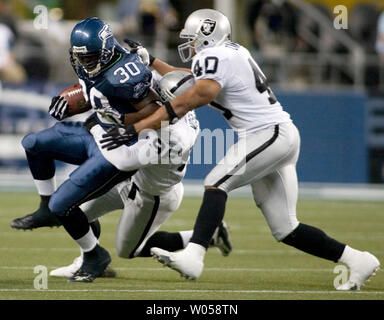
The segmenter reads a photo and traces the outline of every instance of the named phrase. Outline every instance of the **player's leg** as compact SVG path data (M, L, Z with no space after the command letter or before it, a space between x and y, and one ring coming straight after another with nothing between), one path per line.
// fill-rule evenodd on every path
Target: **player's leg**
M121 218L118 225L116 237L116 251L119 256L125 258L133 258L137 256L149 256L149 251L146 246L148 241L165 221L177 210L182 200L184 189L182 183L177 184L166 194L159 196L154 196L139 190L134 182L121 190L121 195L125 205ZM169 249L173 251L179 249L183 244L182 238L177 234L170 235L162 237L157 237L159 241L164 241L169 244Z
M105 269L111 261L109 253L105 249L98 245L98 241L89 225L87 217L79 207L80 204L97 197L103 194L115 185L123 180L127 179L133 172L129 173L119 171L104 158L98 150L96 144L91 140L90 144L94 145L88 148L90 158L74 171L70 176L57 190L52 196L49 205L50 210L57 215L66 230L82 249L84 253L83 263L80 269L69 281L78 281L91 282L97 277L101 276Z
M123 203L120 196L116 186L110 190L110 191L96 199L84 203L79 207L86 215L91 227L94 234L97 239L99 239L101 231L100 224L97 219L108 213L119 209L123 209ZM83 252L80 247L80 255L74 259L72 263L66 266L60 267L51 271L50 276L70 278L79 270L83 262ZM105 277L114 277L117 273L109 267L106 268L102 276Z
M176 232L158 231L153 234L146 242L145 245L138 256L143 257L148 257L153 255L150 252L151 248L155 247L172 252L183 249L187 246L193 235L193 229L189 230L185 230ZM232 250L232 242L230 236L229 229L225 221L222 221L215 231L210 243L209 247L213 247L217 248L220 253L224 256L228 256Z
M275 239L309 254L332 261L346 263L350 268L351 272L350 281L339 290L355 288L359 289L362 284L374 273L379 264L378 260L372 255L352 248L330 237L323 231L315 227L304 224L299 222L296 217L296 208L298 193L298 185L295 165L291 164L276 171L256 182L252 184L252 190L256 204L261 210L270 228Z
M206 189L203 197L203 201L197 217L192 238L185 250L171 255L171 263L167 263L169 256L164 250L159 251L154 247L151 251L161 262L175 269L188 279L195 279L202 273L205 254L212 236L224 217L227 193L234 189L247 184L264 176L290 161L295 155L299 140L297 129L290 122L277 126L273 126L250 135L241 140L230 148L223 159L209 174L205 180Z
M15 219L11 223L12 227L18 229L31 229L46 226L60 226L61 222L49 211L48 204L51 196L56 190L55 163L55 159L74 164L80 164L86 160L88 156L84 141L82 137L90 134L82 127L81 123L76 123L60 122L49 128L36 133L31 133L25 136L22 142L34 182L41 199L39 208L34 212L23 217Z
M143 192L140 192L135 184L129 183L120 191L125 204L123 213L118 225L116 239L116 246L117 254L123 258L146 257L151 257L150 250L153 246L171 251L175 251L185 248L191 238L193 231L189 230L175 232L157 231L165 222L178 208L182 200L184 187L181 182L174 186L171 191L158 197L153 196ZM217 230L209 246L217 247L224 256L228 255L232 248L228 230L226 224L222 223Z

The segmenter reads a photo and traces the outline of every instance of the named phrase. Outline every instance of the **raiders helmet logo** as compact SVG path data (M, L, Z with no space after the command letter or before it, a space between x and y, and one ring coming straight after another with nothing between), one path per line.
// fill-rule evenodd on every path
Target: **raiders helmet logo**
M214 30L216 25L216 21L214 21L210 19L205 19L201 27L201 32L206 36L210 35Z

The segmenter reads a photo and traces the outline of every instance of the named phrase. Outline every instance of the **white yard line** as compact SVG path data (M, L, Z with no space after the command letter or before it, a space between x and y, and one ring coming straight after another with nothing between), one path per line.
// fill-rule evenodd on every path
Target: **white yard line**
M191 289L43 289L41 290L21 288L19 289L12 289L0 288L0 292L115 292L136 293L140 292L145 293L163 293L167 292L176 293L233 293L256 294L263 294L267 293L274 294L354 294L377 295L384 294L384 291L331 291L309 290L223 290L218 290L214 289L210 290L203 289L199 290Z
M231 255L259 254L271 254L292 255L304 255L306 254L298 250L286 249L234 249L231 253ZM41 247L29 248L25 248L21 247L17 248L7 247L0 247L0 251L38 251L71 252L79 252L79 248L45 248ZM384 250L376 250L371 252L378 255L384 254ZM212 248L208 251L217 254L221 254L216 250L211 250L215 248Z
M222 272L230 271L263 272L332 272L333 268L218 268L214 267L210 268L204 268L204 271L224 271ZM152 267L113 267L114 270L119 271L163 271L172 271L171 269L163 267L156 268ZM34 266L0 266L0 269L9 270L33 270ZM49 269L58 268L58 266L45 266Z

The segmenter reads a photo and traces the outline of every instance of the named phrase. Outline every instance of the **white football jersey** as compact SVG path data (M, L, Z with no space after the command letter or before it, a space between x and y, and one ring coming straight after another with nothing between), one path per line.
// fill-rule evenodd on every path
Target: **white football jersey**
M171 158L177 160L173 164L171 159L167 165L166 161L162 161L158 164L141 167L135 175L133 176L132 181L138 185L139 189L153 195L161 195L167 193L172 187L181 182L185 175L188 161L189 161L190 154L200 131L199 125L194 112L189 112L176 123L167 127L162 129L163 133L158 132L160 139L165 140L170 139L165 143L169 143ZM167 160L169 154L162 157L163 160ZM162 138L162 134L164 135L164 139Z
M283 111L282 107L267 84L265 76L246 48L236 43L228 42L221 46L215 47L207 48L199 52L194 56L192 64L192 70L196 80L205 79L211 79L216 81L221 85L221 90L218 96L211 104L212 107L219 109L227 120L230 126L242 137L249 133L277 124L291 121L290 116L287 112Z
M119 169L125 171L138 170L131 179L136 183L139 189L153 195L161 195L166 193L183 179L189 159L190 153L197 138L200 130L199 124L194 111L190 111L175 124L166 126L160 130L150 131L140 136L139 141L130 147L124 146L109 151L101 148L100 140L105 132L100 126L94 126L91 131L100 150L105 158ZM152 88L158 89L158 84L162 77L157 72L153 72ZM158 137L163 142L161 155L157 153L160 147ZM122 182L118 187L119 190L125 186L127 182Z
M200 130L198 121L194 112L194 111L188 113L176 123L163 129L163 133L170 134L165 139L166 141L169 137L169 143L172 147L174 152L181 152L180 156L185 160L178 164L163 164L147 166L140 168L136 174L132 177L132 181L138 185L139 189L153 195L160 195L168 192L170 188L181 182L186 172L187 163L189 160L189 156ZM152 73L152 88L159 92L159 83L162 77L157 71L153 70ZM156 130L159 134L161 139L161 134L160 130Z

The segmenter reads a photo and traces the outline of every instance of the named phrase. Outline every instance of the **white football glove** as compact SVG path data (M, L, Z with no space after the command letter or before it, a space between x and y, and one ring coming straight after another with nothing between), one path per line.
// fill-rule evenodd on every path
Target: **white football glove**
M133 40L128 39L124 39L124 42L129 45L130 53L137 53L142 62L145 66L150 66L152 63L154 59L155 58L151 56L146 48L141 45L140 43Z
M97 109L96 112L102 117L116 124L123 124L124 116L124 114L122 114L116 110L112 108L104 108L102 109Z
M142 61L142 62L145 66L149 66L150 64L150 57L149 53L145 47L139 46L137 49L137 53Z

